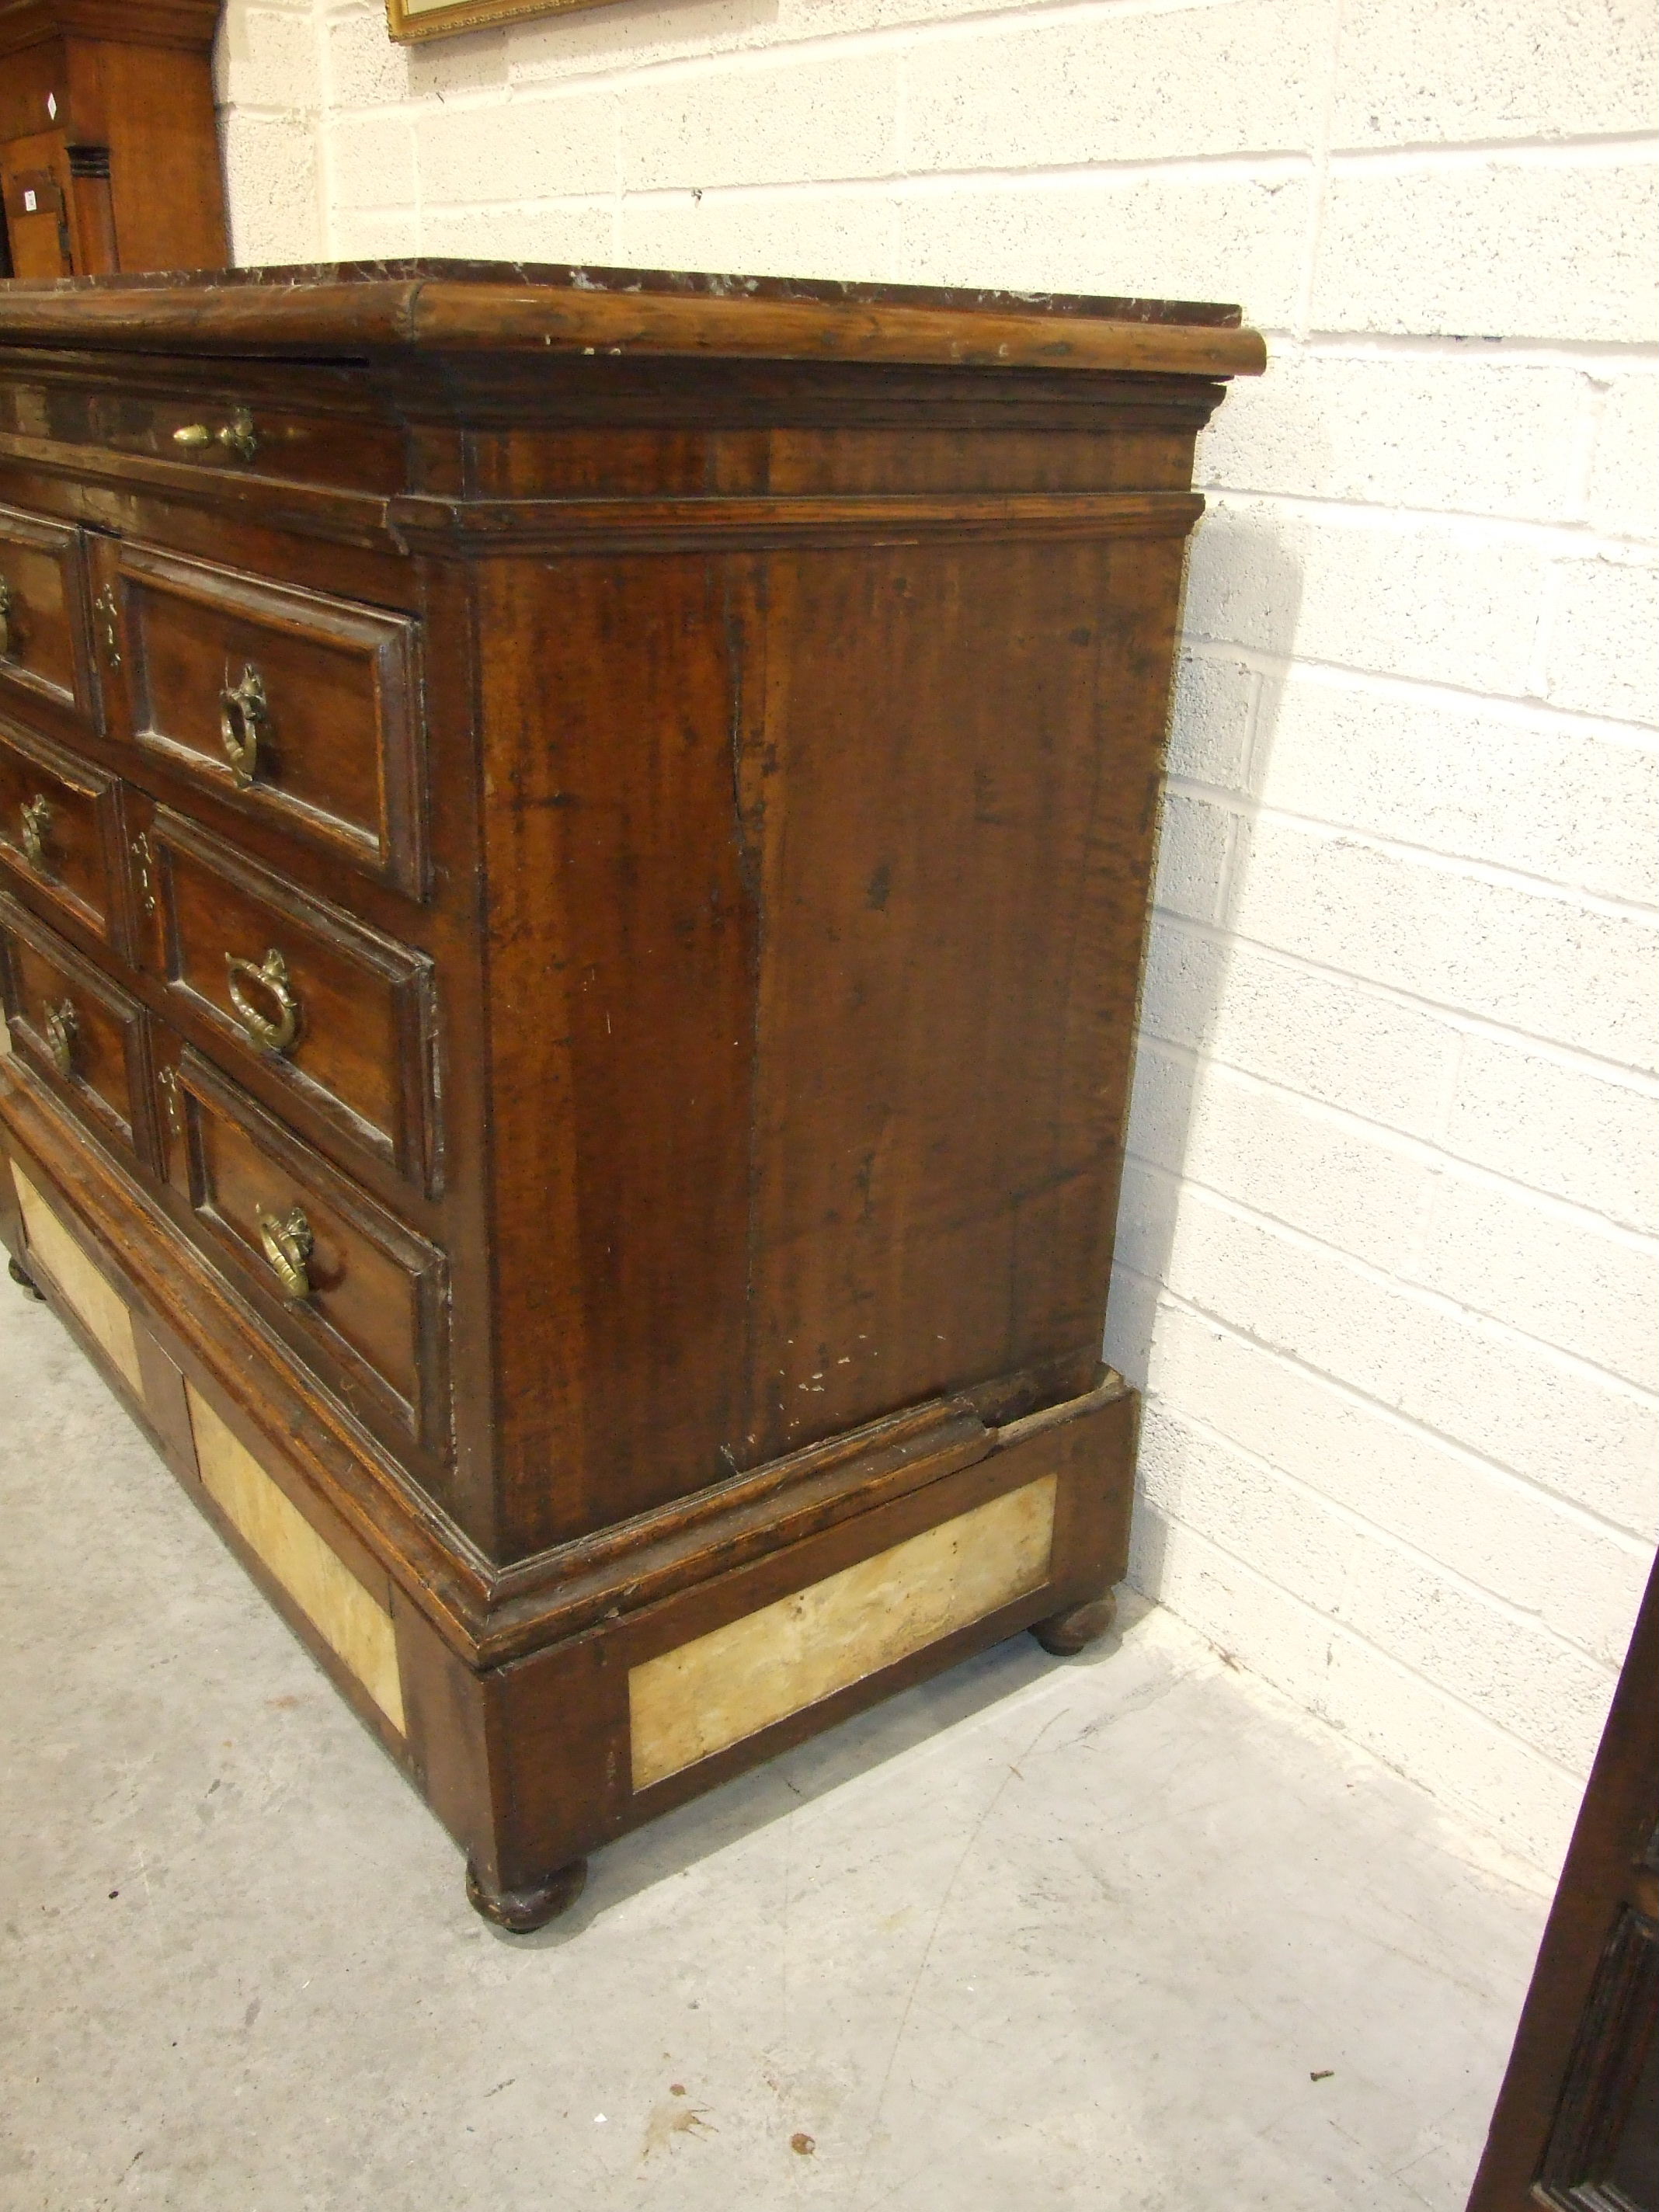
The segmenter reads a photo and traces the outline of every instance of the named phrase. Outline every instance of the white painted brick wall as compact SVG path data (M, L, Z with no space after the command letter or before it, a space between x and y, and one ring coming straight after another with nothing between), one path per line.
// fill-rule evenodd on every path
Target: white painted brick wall
M1652 97L1659 16L1644 0L639 0L417 50L392 48L371 0L231 0L219 57L233 230L240 259L468 252L1240 299L1273 349L1268 376L1233 393L1200 449L1210 509L1193 552L1109 1351L1148 1392L1135 1577L1227 1650L1546 1866L1564 1845L1651 1552L1659 1412L1659 222Z

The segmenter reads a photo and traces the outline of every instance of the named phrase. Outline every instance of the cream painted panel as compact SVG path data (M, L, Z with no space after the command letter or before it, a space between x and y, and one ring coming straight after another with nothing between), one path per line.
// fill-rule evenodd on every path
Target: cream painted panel
M1040 1587L1048 1577L1058 1477L1049 1474L631 1669L629 1685L632 1786L643 1789L884 1668Z
M392 1617L349 1571L196 1389L185 1383L201 1478L207 1491L252 1548L401 1734L405 1728Z
M29 1248L39 1255L52 1282L122 1374L136 1396L143 1399L143 1383L131 1319L125 1304L65 1228L42 1195L14 1160L10 1167Z

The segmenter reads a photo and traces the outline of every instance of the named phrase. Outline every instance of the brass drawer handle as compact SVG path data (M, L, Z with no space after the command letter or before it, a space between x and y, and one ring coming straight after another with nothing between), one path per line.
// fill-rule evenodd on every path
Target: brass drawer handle
M44 872L46 868L45 842L52 824L52 809L44 794L38 794L21 807L21 842L24 854L33 867Z
M173 433L173 442L189 451L200 451L216 442L243 462L250 461L258 451L259 443L251 412L246 408L237 410L230 420L213 431L206 423L196 422L182 426Z
M221 690L221 730L222 744L237 788L247 789L255 781L261 729L269 724L269 711L263 680L257 669L246 665L238 685Z
M227 954L228 992L240 1024L252 1041L280 1054L289 1051L298 1035L300 1003L289 983L286 963L279 951L272 947L261 964ZM270 994L279 1012L275 1021L248 1000L239 983L245 977Z
M72 1003L67 998L55 1006L46 1006L43 1025L53 1063L60 1077L66 1080L72 1079L75 1072L74 1053L79 1030L79 1024Z
M3 575L0 575L0 658L10 657L14 648L14 641L11 633L9 617L13 604L12 593L9 584Z
M296 1205L283 1219L262 1212L257 1219L266 1258L281 1285L284 1297L291 1302L301 1302L312 1296L307 1266L313 1245L313 1234L303 1210Z

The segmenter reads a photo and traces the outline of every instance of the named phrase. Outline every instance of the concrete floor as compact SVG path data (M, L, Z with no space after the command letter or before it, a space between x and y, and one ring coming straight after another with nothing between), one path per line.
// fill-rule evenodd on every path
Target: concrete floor
M0 2203L7 2211L375 2212L757 2212L793 2204L929 2211L1456 2212L1463 2203L1546 1911L1542 1886L1441 1815L1427 1798L1229 1666L1164 1613L1139 1607L1109 1649L1059 1663L1022 1638L602 1854L575 1912L530 1940L499 1936L466 1908L454 1849L225 1554L43 1308L0 1298L0 1577L8 1630L1 1709Z

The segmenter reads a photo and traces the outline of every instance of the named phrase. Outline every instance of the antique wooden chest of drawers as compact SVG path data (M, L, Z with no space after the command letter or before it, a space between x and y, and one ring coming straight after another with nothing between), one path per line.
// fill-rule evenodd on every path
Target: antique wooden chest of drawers
M590 1848L906 1682L1027 1626L1060 1650L1100 1632L1125 1558L1134 1396L1098 1361L1159 771L1196 430L1262 347L1227 309L439 263L0 288L0 961L12 1050L0 1067L0 1215L9 1243L240 1558L466 1849L473 1901L508 1927L532 1927L570 1899Z

